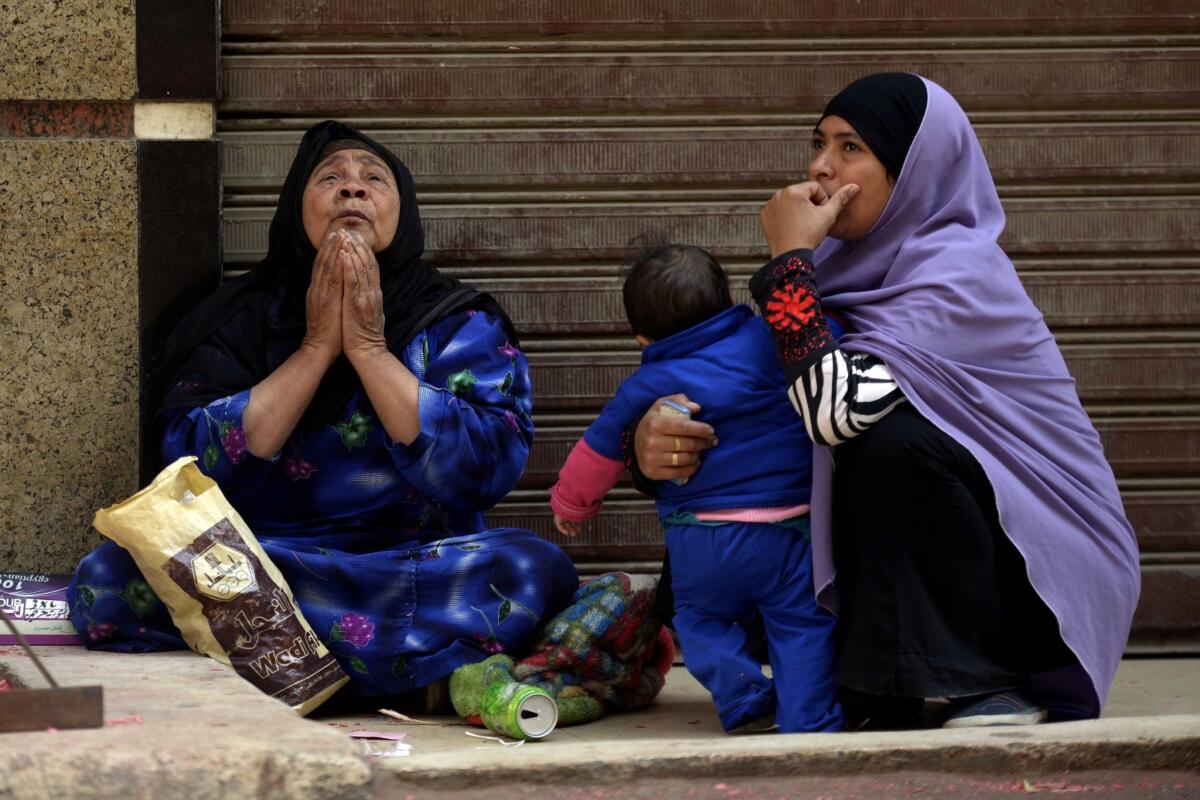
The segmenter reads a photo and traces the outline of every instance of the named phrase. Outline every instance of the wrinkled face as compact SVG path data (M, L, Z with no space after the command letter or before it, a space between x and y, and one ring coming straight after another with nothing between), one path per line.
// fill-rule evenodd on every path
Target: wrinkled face
M844 240L855 241L864 237L881 215L890 197L894 184L882 162L878 160L852 126L842 117L830 116L823 119L813 132L811 161L809 167L809 179L818 182L829 197L843 186L852 183L860 185L860 191L838 217L828 235Z
M302 219L305 232L313 246L319 249L327 233L341 229L357 233L374 252L379 253L392 242L397 230L401 200L395 177L386 162L373 152L366 150L350 149L335 152L320 161L313 171L305 188L302 201Z

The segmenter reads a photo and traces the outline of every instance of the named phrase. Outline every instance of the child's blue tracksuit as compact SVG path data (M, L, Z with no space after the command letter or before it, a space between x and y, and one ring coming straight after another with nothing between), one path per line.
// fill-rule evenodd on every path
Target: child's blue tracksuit
M775 711L781 731L831 731L843 727L833 667L833 616L816 604L806 515L779 523L743 522L699 522L692 515L700 512L791 507L808 503L811 489L811 445L801 419L786 401L786 384L767 325L745 305L738 305L688 330L657 341L645 348L640 367L622 386L584 435L585 442L602 457L621 460L621 436L663 393L681 391L703 407L696 418L714 426L720 445L703 453L701 468L686 485L661 482L657 510L668 528L667 540L676 604L675 624L690 672L711 692L726 731ZM767 679L750 653L747 629L762 615L774 680Z
M672 524L667 534L675 599L675 627L682 645L688 670L712 693L724 729L729 730L775 711L781 732L842 730L843 718L836 700L837 689L833 668L833 616L816 603L812 579L811 547L800 531L763 523L728 523L715 528ZM750 656L747 629L742 625L761 613L774 681L764 676L756 659Z

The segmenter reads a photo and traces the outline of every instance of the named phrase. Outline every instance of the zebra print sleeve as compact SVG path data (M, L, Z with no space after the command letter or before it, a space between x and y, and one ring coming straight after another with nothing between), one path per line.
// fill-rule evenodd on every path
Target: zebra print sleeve
M799 374L788 389L788 395L796 411L802 416L811 439L815 444L836 445L856 436L885 416L905 398L886 364L875 356L833 349Z

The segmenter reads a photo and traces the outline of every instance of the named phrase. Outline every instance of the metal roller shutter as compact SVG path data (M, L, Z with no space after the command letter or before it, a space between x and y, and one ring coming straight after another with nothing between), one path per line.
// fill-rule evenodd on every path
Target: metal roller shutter
M231 270L260 258L277 192L302 129L324 117L341 117L393 146L417 176L431 261L497 295L521 329L534 373L537 439L520 487L490 515L493 524L527 527L562 545L585 568L657 569L662 537L651 506L624 485L581 539L564 542L552 529L545 495L568 448L639 357L624 322L616 273L628 238L654 227L713 250L741 286L764 257L756 213L771 191L804 175L806 135L824 101L850 80L876 70L916 70L944 84L972 115L1010 220L1002 240L1063 348L1085 404L1102 435L1142 548L1145 585L1131 649L1200 652L1200 109L1200 10L1180 1L866 0L849 5L799 0L511 0L398 3L381 0L225 0L219 134L225 145L225 256Z

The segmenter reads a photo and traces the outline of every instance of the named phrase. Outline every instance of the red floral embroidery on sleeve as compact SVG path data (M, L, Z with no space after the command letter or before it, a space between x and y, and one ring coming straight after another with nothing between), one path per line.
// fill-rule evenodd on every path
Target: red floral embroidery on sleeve
M766 321L774 328L782 330L799 331L812 320L816 312L816 300L806 286L781 286L774 289L766 305Z
M794 256L780 263L773 263L760 270L751 280L750 289L762 311L764 319L771 328L777 351L789 380L836 345L823 314L814 281L814 272L812 264Z

